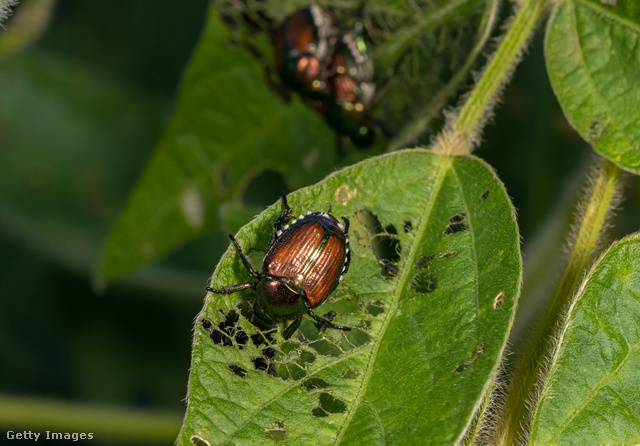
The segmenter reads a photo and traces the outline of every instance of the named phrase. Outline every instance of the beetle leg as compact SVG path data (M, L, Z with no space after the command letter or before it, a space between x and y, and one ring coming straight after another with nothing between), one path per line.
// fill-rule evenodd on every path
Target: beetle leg
M257 283L250 282L252 283L244 283L226 286L218 290L208 286L205 289L208 291L219 294L229 294L233 293L249 288L255 289Z
M261 319L268 324L273 325L277 323L277 321L276 321L264 312L260 306L256 303L253 308L254 312L254 315L256 315Z
M254 278L259 279L261 275L256 272L248 261L243 253L241 248L238 243L233 236L234 235L229 234L229 237L234 244L236 248L236 249L240 256L243 264L244 266Z
M302 319L302 317L301 317L293 321L285 330L284 329L283 336L285 340L290 338L300 326Z
M348 235L349 225L350 227L350 222L348 218L344 217L342 217L342 219L344 222L344 228L343 233L346 237Z
M331 322L336 315L336 312L334 311L330 311L323 316L323 318ZM320 322L316 324L319 333L321 333L325 331L328 325L324 322Z
M285 193L283 190L282 198L285 210L281 213L274 223L274 229L272 238L270 244L274 241L280 236L279 232L281 232L283 223L293 217L292 211L287 202Z
M304 301L306 309L306 313L314 319L315 321L320 323L320 327L325 327L323 328L329 327L340 330L345 331L350 331L352 327L343 326L339 326L334 324L329 320L314 313L307 299L305 297ZM333 317L331 315L331 320Z

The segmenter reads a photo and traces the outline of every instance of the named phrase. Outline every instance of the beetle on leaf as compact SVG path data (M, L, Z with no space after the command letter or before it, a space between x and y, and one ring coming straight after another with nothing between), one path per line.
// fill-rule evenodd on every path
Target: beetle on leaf
M229 235L236 248L244 266L256 281L226 286L219 289L207 287L208 291L220 294L228 294L251 288L257 292L254 313L271 325L284 320L295 320L284 330L283 337L288 340L299 327L304 314L311 316L317 323L318 330L322 332L328 327L349 332L350 327L336 325L331 322L336 313L331 312L323 317L316 314L313 309L321 305L337 287L344 274L348 271L351 256L348 237L349 220L343 216L344 225L329 213L323 212L308 213L286 224L294 216L283 193L283 203L285 209L275 221L273 235L262 264L262 272L256 272L246 258L234 237Z

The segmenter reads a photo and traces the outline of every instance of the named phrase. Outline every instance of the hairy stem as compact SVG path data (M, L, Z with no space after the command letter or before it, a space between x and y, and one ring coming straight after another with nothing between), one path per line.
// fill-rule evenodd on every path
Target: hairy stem
M93 439L116 438L131 440L155 441L171 443L176 437L182 422L182 415L178 413L154 411L145 411L126 408L112 408L96 405L60 402L55 400L35 399L20 397L0 396L0 425L7 430L20 431L28 429L38 432L49 430L53 432L63 432L92 433Z
M480 133L496 101L496 97L509 78L514 66L519 60L523 50L532 35L538 21L546 8L547 0L524 0L521 5L508 31L484 71L480 80L474 88L457 117L453 125L453 131L461 136L464 141L467 152L471 151L471 145Z
M525 439L528 433L531 411L537 402L536 386L544 377L546 361L553 352L554 346L553 338L564 317L564 312L581 281L585 271L594 256L599 238L615 198L616 189L620 179L621 169L608 160L604 160L595 179L586 195L586 200L571 254L561 282L525 349L521 354L506 397L503 416L498 427L496 445L513 445Z

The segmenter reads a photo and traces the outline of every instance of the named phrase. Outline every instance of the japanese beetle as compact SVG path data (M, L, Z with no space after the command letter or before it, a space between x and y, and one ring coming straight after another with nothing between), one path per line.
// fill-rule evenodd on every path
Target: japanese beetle
M317 99L327 94L326 71L338 33L335 27L335 18L316 4L297 11L285 19L281 26L275 30L273 38L275 65L276 70L287 85L301 94L312 99Z
M369 110L374 97L375 86L372 82L373 72L373 65L368 55L366 45L362 34L361 23L357 21L355 32L345 32L335 46L334 53L329 69L328 86L330 93L324 107L325 118L329 125L339 133L348 135L356 145L363 148L371 146L375 139L375 135Z
M285 209L275 221L272 237L262 264L262 272L256 272L246 258L234 237L229 235L246 269L256 281L226 286L219 289L207 287L208 291L220 294L228 294L251 288L256 291L256 300L253 312L270 325L285 320L294 320L285 330L283 335L286 340L299 328L304 313L310 315L317 323L320 332L328 327L348 331L350 327L334 325L331 320L336 313L330 312L324 318L311 311L322 304L336 288L349 267L350 257L348 234L349 220L343 216L344 225L328 212L309 212L288 223L294 217L283 193L283 203Z

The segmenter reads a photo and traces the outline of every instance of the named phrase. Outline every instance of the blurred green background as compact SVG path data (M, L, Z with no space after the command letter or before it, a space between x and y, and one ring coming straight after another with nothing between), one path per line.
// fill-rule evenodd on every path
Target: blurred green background
M192 322L202 305L206 281L228 243L222 230L178 250L163 260L105 288L93 284L93 275L108 233L169 118L180 77L203 26L208 1L113 0L108 2L61 0L54 4L44 32L32 45L20 51L0 53L0 289L0 396L48 398L73 403L90 403L115 408L168 411L180 425L189 370ZM539 30L522 65L518 68L476 153L497 170L518 211L527 271L532 283L546 286L560 273L553 269L555 259L562 256L562 240L593 152L568 125L555 99L545 71L542 47L543 30ZM627 179L626 205L619 212L611 238L637 230L639 220L637 179ZM246 194L251 204L262 207L278 199L259 190L280 190L280 179L264 175ZM529 308L524 301L518 319L525 322ZM89 443L108 444L115 440L105 436ZM536 292L525 282L524 300ZM19 17L16 13L5 33L9 33Z

